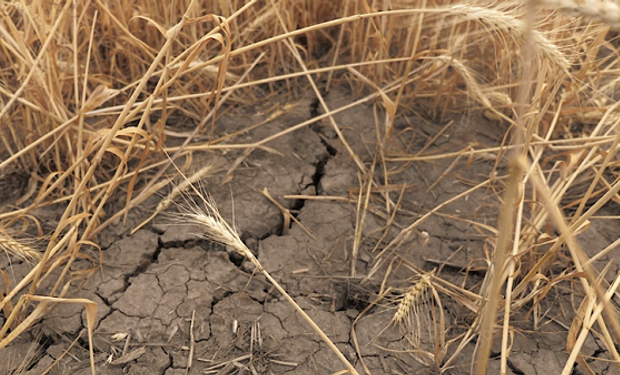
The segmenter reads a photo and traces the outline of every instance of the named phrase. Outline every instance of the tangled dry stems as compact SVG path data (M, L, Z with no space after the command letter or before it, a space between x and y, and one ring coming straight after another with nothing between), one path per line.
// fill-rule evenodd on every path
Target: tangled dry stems
M1 172L11 169L34 172L37 189L23 205L0 212L0 245L15 255L35 257L35 253L4 233L21 221L37 227L37 211L60 203L64 207L41 259L18 285L8 286L0 306L8 320L0 331L0 347L4 347L44 315L51 300L63 302L73 260L101 231L169 183L163 177L170 164L164 153L173 154L174 161L189 159L194 153L263 148L269 141L319 121L318 117L252 144L234 143L227 136L205 142L191 139L216 133L205 118L216 119L222 93L231 93L231 104L253 101L258 93L267 98L286 87L306 88L306 76L323 75L333 87L349 78L356 90L374 92L350 106L330 110L321 119L378 97L391 115L379 128L381 162L398 164L396 170L425 161L496 154L498 166L505 151L522 150L528 162L519 161L523 180L512 194L517 203L513 228L501 229L473 222L491 237L512 239L506 262L496 264L485 280L497 298L503 288L504 304L491 302L481 290L467 290L436 281L437 289L480 317L455 343L457 348L438 369L447 370L464 346L485 328L493 331L496 323L502 325L502 369L506 366L511 313L527 306L541 306L550 290L565 280L581 285L573 293L585 306L574 311L571 333L565 373L577 362L588 370L579 347L596 326L602 333L603 343L616 361L619 357L613 343L618 324L610 301L619 276L603 283L605 270L590 269L595 257L586 260L572 239L609 200L619 201L620 185L614 175L618 142L617 106L613 101L617 75L617 45L607 36L608 27L619 26L618 4L605 0L544 0L535 23L528 24L527 9L513 2L501 5L430 4L416 9L407 1L392 1L392 10L383 10L377 1L364 8L359 1L329 2L249 1L235 9L216 2L203 11L194 0L170 10L162 2L88 3L34 1L0 3L0 112ZM393 124L397 117L417 113L441 122L461 112L482 111L486 117L520 129L521 134L504 147L484 148L471 144L458 151L429 155L394 146ZM377 179L370 173L384 168L361 164L366 189L357 196L359 225L363 225L366 210L383 214L388 227L396 224L399 204L383 193L382 212L368 198ZM251 260L252 255L226 223L208 214L191 216L207 228L213 239L231 245ZM378 253L371 273L382 272L380 265L425 220L468 192L440 204L412 224L406 221L397 237ZM176 134L166 129L174 114L201 124L193 134ZM571 251L565 275L551 273L561 249L568 241ZM52 290L38 290L41 280L53 275L46 267L62 268ZM124 193L125 209L105 215L110 199ZM498 186L506 179L492 177L467 191ZM576 118L595 127L577 134L571 130ZM565 205L578 208L565 221L559 209L568 195ZM182 187L161 201L155 212L164 211ZM563 235L549 238L545 228L551 220ZM535 252L543 236L551 246L543 256ZM24 289L31 300L41 304L34 308L17 297ZM520 100L518 87L526 81L532 85ZM603 24L580 25L572 15ZM539 203L526 210L525 197ZM296 50L302 36L304 40L304 55ZM364 238L362 229L356 232L356 244ZM388 186L391 175L385 173L383 184ZM141 9L141 15L130 14L131 9ZM246 76L247 82L230 82Z

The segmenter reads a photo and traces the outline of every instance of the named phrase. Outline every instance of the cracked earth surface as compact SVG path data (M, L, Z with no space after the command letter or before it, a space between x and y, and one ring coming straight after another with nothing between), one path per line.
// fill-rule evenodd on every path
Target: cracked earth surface
M104 265L83 283L75 282L73 296L90 299L98 304L94 345L97 374L234 374L252 371L262 374L333 374L344 367L294 310L252 266L223 245L211 243L201 235L201 229L164 215L131 236L127 232L153 211L158 199L153 199L130 217L126 226L116 225L99 237ZM355 266L356 276L350 276L350 257L356 222L355 203L314 200L285 200L284 195L348 196L360 185L356 167L327 121L309 126L267 144L274 152L259 149L247 156L233 151L220 157L229 165L243 158L231 181L223 185L224 173L202 182L225 218L234 222L238 233L269 273L279 281L362 374L365 366L373 374L433 374L433 369L415 360L406 350L408 346L399 330L389 326L396 307L394 298L369 306L375 300L388 265L383 262L374 276L362 283L362 276L369 273L380 247L395 237L401 229L395 225L382 237L385 218L368 213L363 224L364 237ZM446 261L441 278L471 287L484 278L485 237L469 223L434 214L398 245L399 257L427 271ZM0 352L3 373L11 373L29 352L35 353L28 375L41 374L53 361L59 361L49 374L90 374L84 313L81 305L63 304L56 306L33 331ZM467 160L456 161L456 168L440 179L455 159L409 165L390 178L391 183L412 186L406 190L398 222L407 226L429 210L489 177L494 161L477 161L466 169ZM559 374L565 361L566 320L559 317L534 329L528 319L514 321L520 330L513 339L508 374ZM373 107L362 105L335 117L355 153L369 163L376 145ZM504 129L464 119L435 141L430 150L444 150L475 142L491 146L500 142ZM495 226L498 203L496 196L481 188L445 208L444 213L475 215L476 220ZM294 111L234 140L238 143L257 141L317 115L316 102L301 97ZM421 149L442 127L407 119L396 125L404 148ZM473 318L471 313L446 297L443 304L447 319L447 338L456 337ZM227 115L218 124L220 131L232 133L269 117L258 109ZM594 253L613 241L616 229L594 223L582 236ZM265 188L284 206L296 212L299 223L286 228L280 210L259 192ZM391 269L388 284L398 290L409 286L414 275L408 268ZM474 342L466 345L448 374L468 374ZM27 271L28 265L1 260L12 285ZM329 108L336 108L353 100L346 92L333 92L327 97ZM583 348L594 357L606 356L592 337ZM616 369L599 361L591 365L601 374L617 374ZM499 373L498 346L489 366L489 373ZM422 336L420 346L431 348L432 335ZM77 261L76 270L90 268L91 262ZM473 265L478 266L465 278L461 270ZM560 297L558 304L570 305ZM74 346L69 344L82 333ZM426 188L439 181L428 193Z

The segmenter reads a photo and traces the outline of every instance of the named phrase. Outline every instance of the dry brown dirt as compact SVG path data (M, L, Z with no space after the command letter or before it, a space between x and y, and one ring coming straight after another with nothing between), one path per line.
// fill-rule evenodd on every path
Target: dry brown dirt
M387 260L370 280L363 281L378 253L398 232L434 207L490 177L494 170L494 160L460 158L449 172L454 159L409 163L387 163L388 168L401 168L390 176L391 184L407 184L399 216L382 240L385 219L368 213L363 224L364 237L355 267L357 276L350 276L350 256L357 219L353 202L282 199L286 194L348 197L360 185L357 168L328 122L320 122L282 137L267 145L282 155L256 150L241 163L231 182L222 186L223 172L201 183L226 219L234 221L237 231L265 267L312 317L362 374L361 355L372 374L433 374L434 369L417 361L399 329L390 325L398 295L415 280L416 274L404 266L392 268L385 282L396 291L369 308L369 303L375 300L391 260L397 256L426 272L447 263L436 276L478 292L485 273L489 234L455 217L474 219L494 227L499 204L498 192L486 187L475 191L431 216L394 250L383 255ZM99 303L94 344L98 375L145 374L186 375L191 347L193 358L188 374L332 374L344 368L338 359L253 266L222 245L209 242L199 228L171 215L161 215L132 236L127 232L152 213L159 199L155 197L130 215L126 226L115 225L98 237L104 263L86 282L75 281L73 294ZM32 362L25 374L39 374L62 356L50 374L90 374L83 305L60 304L29 332L0 353L0 373L11 374L30 352ZM560 311L573 309L568 293L554 297L545 308L554 309L534 328L531 317L515 314L515 333L509 364L509 374L559 375L567 357L565 343L569 314ZM489 146L499 145L506 128L464 114L424 152L428 153L454 151L470 144ZM373 106L365 104L335 117L356 154L367 163L372 160L377 145ZM392 153L400 149L414 155L444 126L410 117L397 120ZM303 97L281 100L296 104L293 110L272 122L234 139L236 143L256 141L317 115L316 102ZM270 105L230 112L218 122L217 132L231 133L268 118ZM442 296L447 339L458 337L473 321L475 315L447 296ZM593 253L613 241L618 229L595 222L582 237ZM296 223L285 229L282 212L259 192L265 188L284 206L294 211L301 224L315 236L315 240ZM447 374L469 374L475 340L465 346ZM28 265L1 256L0 266L9 275L11 286L28 270ZM327 95L329 108L336 108L355 99L343 89ZM197 168L217 157L230 166L243 152L231 152L194 161ZM583 352L594 357L605 356L595 339L589 339ZM596 361L597 374L617 374L616 369ZM488 372L498 374L499 362L497 345ZM432 350L432 336L422 333L420 347ZM76 263L75 270L92 267L90 259ZM382 170L374 171L378 183L383 181ZM80 332L82 337L63 355ZM359 352L356 348L351 329L355 329ZM396 202L399 191L389 193ZM502 164L494 171L504 173ZM363 310L365 314L352 326Z

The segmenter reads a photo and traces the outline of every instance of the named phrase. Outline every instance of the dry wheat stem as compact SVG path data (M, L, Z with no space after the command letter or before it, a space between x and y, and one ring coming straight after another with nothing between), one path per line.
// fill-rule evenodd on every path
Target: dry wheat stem
M409 237L413 233L414 229L427 220L429 217L442 208L451 203L465 197L471 193L489 184L489 180L486 180L459 194L441 203L425 214L418 219L416 221L400 231L398 235L384 247L380 253L375 258L375 264L373 264L369 273L362 282L369 280L374 274L378 268L384 261L383 255L389 250Z
M611 299L620 285L620 275L617 275L614 281L602 298L600 303L596 304L596 299L591 297L589 307L590 314L587 314L578 338L561 374L564 375L568 375L572 373L573 369L573 365L579 354L580 350L586 339L595 321L599 320L604 309L610 303ZM613 341L611 345L613 348Z
M40 73L38 66L45 55L45 53L56 36L56 32L62 24L64 17L58 17L49 33L47 38L39 51L37 58L35 59L29 72L25 79L23 80L19 89L15 93L11 95L9 102L5 104L4 108L0 110L0 120L8 112L11 107L24 91L28 85L29 82L35 73ZM72 3L72 1L67 0L62 11L63 16L67 14L67 10Z
M500 374L506 374L509 351L508 341L509 337L511 306L513 296L512 293L515 275L515 260L518 256L521 234L525 196L525 190L523 187L523 182L517 181L518 185L516 189L518 193L516 198L519 203L516 211L516 215L512 249L511 255L507 257L508 261L507 269L508 277L506 283L504 305L504 313L502 331L500 369Z
M366 215L368 211L368 206L371 194L371 190L373 183L372 177L367 178L367 184L365 189L360 173L358 171L358 182L360 187L360 191L357 197L357 201L355 213L355 226L353 246L351 253L350 264L350 276L356 276L356 271L359 248L362 240L363 231ZM376 156L368 172L368 176L373 176L376 162Z
M200 212L189 215L195 222L204 226L208 237L212 240L230 246L241 255L247 258L257 269L261 273L266 277L313 329L338 357L352 375L359 375L355 368L322 330L294 300L278 282L267 272L254 255L241 240L236 232L223 220L214 206L203 197L203 201L214 216L205 214Z
M248 259L256 268L285 298L291 305L304 319L336 355L352 375L359 375L355 368L346 358L325 333L295 301L287 292L265 269L247 246L243 243L238 234L223 218L213 203L192 184L189 184L195 195L196 193L207 210L208 214L195 207L194 213L187 214L189 218L193 219L196 223L204 227L206 236L212 240L231 247L237 252ZM185 176L177 167L177 171L185 178Z
M484 295L483 304L478 313L478 318L480 318L480 329L479 334L480 338L476 346L474 373L477 375L485 375L486 369L493 340L493 336L498 306L500 290L504 282L504 269L507 251L509 247L513 232L514 207L516 206L518 195L518 188L522 178L523 171L517 163L512 162L510 166L510 170L499 218L497 237L495 249L493 256L491 272L486 273L484 288L488 289Z
M328 119L339 139L349 154L353 159L361 172L366 172L366 168L362 162L352 149L335 120L333 116L329 116ZM292 38L287 38L285 45L292 53L304 72L309 73L306 65L301 57L294 41ZM324 112L330 114L330 110L315 82L311 75L305 74L314 92L316 97L319 101ZM272 6L276 11L276 14L285 33L288 33L285 23L272 0L271 0Z
M557 205L554 205L549 193L547 185L541 182L536 175L532 175L532 183L541 196L544 204L549 212L551 218L561 234L569 250L576 271L580 273L579 279L584 290L588 294L595 295L602 301L604 301L603 294L597 282L593 270L591 266L584 266L587 264L587 258L574 238L574 228L578 228L586 219L598 203L607 201L620 190L620 183L616 183L614 187L578 220L569 226L565 220ZM602 303L605 312L613 328L616 336L616 340L620 343L620 322L616 311L609 303ZM529 168L530 166L527 160L522 160L518 160L524 168Z
M284 217L285 223L285 227L287 226L286 224L290 224L290 220L292 220L309 236L314 240L317 241L316 236L308 229L292 214L291 214L290 210L281 205L276 199L272 197L267 188L264 188L261 192L263 195L279 209Z
M520 21L523 25L517 30L511 30L514 26L504 30L510 32L521 32L520 37L523 41L524 65L521 74L521 83L518 88L517 103L515 110L517 119L515 123L513 143L516 147L511 152L509 163L509 174L499 215L498 230L495 249L493 255L491 272L487 272L485 279L485 287L488 288L488 293L483 300L483 304L477 316L480 320L479 340L476 345L475 352L475 363L472 369L476 375L485 375L493 342L494 330L500 298L500 290L505 280L505 268L508 250L512 239L518 242L519 238L513 236L521 229L514 229L521 221L515 222L515 213L514 209L523 197L523 173L528 170L519 161L526 158L532 135L529 131L535 127L527 128L526 108L530 107L532 103L532 95L531 91L533 74L531 53L536 49L540 49L541 43L540 33L533 29L534 4L528 4L526 22ZM508 322L504 322L502 341L502 351L500 367L500 373L504 375L506 371L508 354L506 345L507 339ZM558 52L555 45L546 46L543 41L542 53L552 51ZM556 62L565 74L568 74L569 63L565 60L566 65Z

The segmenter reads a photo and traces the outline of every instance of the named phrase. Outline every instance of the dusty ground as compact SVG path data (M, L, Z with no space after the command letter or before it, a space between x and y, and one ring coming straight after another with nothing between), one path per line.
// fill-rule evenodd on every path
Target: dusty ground
M400 292L416 280L416 273L404 266L392 268L386 282L396 290L367 310L370 302L375 300L390 261L397 255L425 272L447 263L436 276L479 292L485 269L489 234L454 216L494 225L499 203L496 192L489 188L478 189L427 219L398 248L383 255L386 260L370 280L364 280L379 252L398 232L437 205L487 179L493 171L494 159L460 160L448 171L454 159L409 163L388 163L389 168L401 168L390 176L391 184L408 184L396 222L382 240L384 219L369 212L364 223L364 237L356 265L356 276L350 276L350 257L356 221L355 204L329 200L284 200L284 194L348 197L360 186L357 169L327 121L307 127L268 144L283 156L257 149L241 163L231 183L222 186L223 172L202 182L226 219L234 218L238 232L264 266L282 284L363 374L359 353L372 374L431 374L434 369L415 360L397 327L389 327ZM201 236L200 229L163 215L130 237L128 230L152 212L158 201L154 199L132 215L126 227L115 226L100 236L104 266L83 284L77 278L74 295L99 303L95 341L98 374L187 374L191 346L194 358L188 373L239 374L250 371L260 374L331 374L344 368L340 362L262 276L255 274L252 266L221 245L211 243ZM0 353L0 374L11 374L29 352L33 355L28 374L40 374L55 360L62 358L50 374L88 374L89 367L83 308L78 305L59 305L31 332ZM565 339L573 307L568 294L555 297L546 307L553 309L534 330L532 319L517 315L509 374L559 374L567 357ZM505 129L465 115L448 128L424 153L454 151L468 144L498 145ZM357 155L370 162L376 147L374 111L368 104L335 116ZM414 155L445 125L422 122L412 117L398 121L392 155L402 149ZM297 107L271 123L234 139L236 143L256 141L316 115L316 103L309 99L286 99ZM447 322L446 339L457 337L471 323L475 315L447 296L441 296ZM268 117L264 107L227 114L219 123L218 131L232 133ZM618 227L596 220L583 236L592 254L615 240ZM259 192L266 188L278 201L298 214L297 218L316 240L295 223L285 229L282 212ZM447 374L468 374L475 341L467 344ZM29 265L1 258L0 264L13 286ZM352 95L333 91L327 98L331 109L353 101ZM595 340L589 339L584 350L594 358L608 358ZM598 374L618 374L617 369L589 358ZM432 337L422 334L420 347L432 350ZM229 165L242 155L237 151L221 156ZM496 355L490 363L490 373L498 373L499 360ZM76 270L91 267L90 260L77 263ZM373 194L374 205L380 207L381 194ZM399 190L389 194L396 202ZM81 338L63 355L79 334ZM379 184L383 172L375 172ZM355 352L354 335L360 352ZM353 325L363 310L365 314Z

